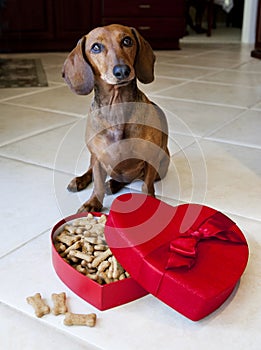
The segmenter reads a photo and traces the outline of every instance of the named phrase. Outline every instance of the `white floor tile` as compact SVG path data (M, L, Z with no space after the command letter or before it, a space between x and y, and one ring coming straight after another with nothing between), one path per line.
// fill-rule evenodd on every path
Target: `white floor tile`
M14 104L24 106L30 106L35 108L44 109L49 111L52 110L66 114L70 114L78 116L84 116L87 114L92 97L91 95L85 96L81 96L77 95L71 91L68 86L59 86L54 89L49 89L43 92L36 94L32 94L24 97L18 98L14 98L8 101Z
M76 119L70 116L55 114L57 113L34 110L24 107L13 106L6 104L0 104L0 119L1 137L0 146L28 137L61 125L67 124L74 121ZM44 143L41 146L43 147Z
M89 163L89 155L85 146L85 118L80 118L68 125L55 128L49 131L43 132L38 135L26 138L20 141L15 142L1 148L0 153L6 157L14 158L22 161L47 167L52 169L59 170L73 174L87 170Z
M230 123L213 134L209 137L210 139L221 140L232 143L253 147L261 148L261 115L260 111L249 110L240 115L240 117Z
M223 71L211 74L200 79L206 81L223 83L239 85L246 87L260 87L261 83L261 73L236 70L232 70L225 69Z
M254 109L261 110L261 103L259 103L252 108Z
M246 62L245 62L241 64L234 68L240 71L257 72L259 74L260 74L261 68L261 62L260 60L255 58L251 58L251 59Z
M4 100L11 99L17 96L17 97L27 95L34 93L42 92L48 90L48 88L47 87L43 87L35 88L36 87L31 88L27 87L28 88L15 88L1 89L0 92L0 102Z
M199 54L201 58L205 57L211 61L214 59L227 60L231 60L235 63L238 64L240 61L240 64L246 64L244 63L251 61L250 52L253 46L232 44L230 45L225 45L218 47L218 44L215 49L214 47L213 49L206 52L202 50L200 54Z
M251 107L260 101L260 90L259 88L226 85L225 84L196 82L189 82L186 84L181 85L183 86L174 87L165 91L164 90L164 95L170 97L179 98L183 100L192 100L205 102L228 106L241 107Z
M2 242L0 248L0 257L15 249L26 242L42 233L44 230L48 229L59 216L59 211L55 202L53 183L53 172L49 170L40 167L29 165L25 163L2 158L0 158L1 178L1 199L0 206L2 231L1 232Z
M138 82L138 86L141 91L146 94L149 99L150 99L149 95L153 93L156 93L161 90L166 88L170 88L173 86L177 86L183 83L184 83L185 80L172 78L173 77L158 76L160 77L156 77L154 81L150 84L143 84Z
M171 133L180 133L185 134L192 138L196 136L204 136L214 131L235 118L242 112L242 108L219 106L211 104L205 104L194 101L181 101L177 99L166 98L160 95L152 96L152 101L158 104L163 110L167 116L169 129Z
M187 148L183 151L173 156L173 162L176 166L176 171L179 182L173 180L172 184L173 188L179 188L180 195L180 199L186 202L197 202L197 198L204 203L220 210L259 220L261 220L261 204L260 200L261 196L261 169L259 160L261 155L261 150L224 143L213 142L209 141L203 141Z
M47 350L45 349L54 350L61 347L64 350L99 350L95 346L80 341L74 337L72 337L59 330L55 329L49 325L23 313L7 306L3 304L0 304L1 321L0 324L1 348L8 350L15 350L19 349L28 350Z
M180 58L175 60L175 64L179 64L184 66L205 67L218 69L216 68L229 68L233 67L236 63L240 63L241 61L239 60L235 62L235 60L231 59L219 59L221 58L215 56L210 59L209 60L208 53L206 53L202 55L198 55L196 59L194 58L196 57L186 57Z
M158 76L163 76L175 78L186 79L192 79L192 80L212 73L212 74L218 71L218 69L207 69L203 67L188 67L183 65L179 65L175 64L175 60L174 58L172 63L160 63L156 64L156 70L155 68L156 77L156 81Z

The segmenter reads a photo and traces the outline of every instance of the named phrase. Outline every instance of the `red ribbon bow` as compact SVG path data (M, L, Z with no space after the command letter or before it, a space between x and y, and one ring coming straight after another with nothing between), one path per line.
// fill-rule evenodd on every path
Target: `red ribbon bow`
M191 229L186 232L170 242L170 255L166 265L165 269L170 269L180 267L184 267L191 268L195 264L197 255L197 247L199 242L203 240L215 238L220 240L227 241L235 243L245 243L244 239L234 230L233 232L232 227L236 225L233 221L221 213L217 212L207 219L195 230Z

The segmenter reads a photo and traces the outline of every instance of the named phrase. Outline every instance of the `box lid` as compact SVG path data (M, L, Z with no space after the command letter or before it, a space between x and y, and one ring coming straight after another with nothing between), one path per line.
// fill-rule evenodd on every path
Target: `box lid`
M121 264L142 287L162 301L185 316L195 321L206 316L218 308L228 297L232 292L245 269L248 259L248 248L246 240L242 232L233 221L223 214L209 207L198 204L185 204L174 207L152 197L142 194L133 194L129 193L117 197L112 204L105 229L106 240L113 253Z

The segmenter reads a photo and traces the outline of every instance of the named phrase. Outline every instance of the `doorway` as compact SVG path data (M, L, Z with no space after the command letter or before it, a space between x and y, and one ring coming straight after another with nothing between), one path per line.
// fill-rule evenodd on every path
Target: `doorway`
M222 6L216 5L215 8L215 15L214 27L212 30L211 36L206 36L206 34L197 34L192 29L188 28L189 35L184 36L181 40L181 42L188 43L240 43L253 44L255 41L255 32L256 24L257 6L258 0L234 0L234 8L227 14L222 8ZM206 14L204 15L202 27L207 27L206 18ZM194 16L193 9L191 9L191 15Z

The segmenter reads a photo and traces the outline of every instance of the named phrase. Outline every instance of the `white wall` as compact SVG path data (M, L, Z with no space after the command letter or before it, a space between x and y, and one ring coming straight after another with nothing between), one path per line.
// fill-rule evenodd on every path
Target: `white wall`
M258 0L245 0L244 9L243 24L241 40L242 43L252 44L255 43L256 31L257 8L258 4Z

